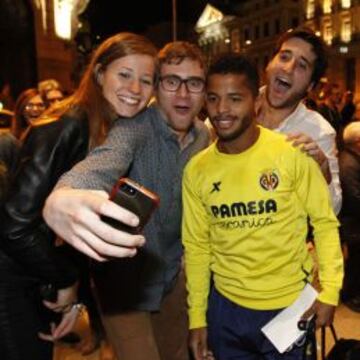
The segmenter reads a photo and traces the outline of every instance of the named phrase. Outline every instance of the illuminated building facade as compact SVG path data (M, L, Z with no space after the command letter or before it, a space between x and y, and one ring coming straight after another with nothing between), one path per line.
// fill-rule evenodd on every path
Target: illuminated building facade
M319 34L330 47L329 67L328 76L330 81L339 83L343 89L349 89L356 92L358 101L360 98L360 0L305 0L303 4L305 11L305 15L304 24L313 29Z
M245 53L257 64L260 71L262 70L270 58L273 50L274 43L278 35L290 28L298 26L301 22L303 18L302 7L301 1L287 0L253 0L251 1L246 1L233 7L232 11L234 16L224 15L220 10L207 5L200 18L195 28L199 36L199 44L209 57L209 60L218 53L228 50ZM218 12L216 22L213 20L215 12Z
M203 12L196 25L195 29L199 36L198 42L210 62L214 55L222 52L231 51L240 52L240 43L239 38L240 34L239 29L239 17L226 15L218 9L208 3Z
M222 51L235 51L245 53L256 63L261 73L271 57L275 42L280 33L300 25L308 26L316 31L330 47L329 68L327 76L329 81L339 83L342 88L355 91L359 101L360 99L360 0L249 0L236 5L232 10L232 16L223 14L219 9L206 7L195 28L199 36L199 43L211 61L213 56Z
M255 62L261 74L270 59L274 48L274 43L280 34L290 28L296 27L300 24L302 17L302 9L301 5L298 1L288 0L264 0L260 1L247 1L243 4L237 7L237 11L241 14L240 31L241 35L240 40L242 50Z
M31 0L34 16L38 75L38 79L54 78L61 82L65 89L71 90L73 86L71 77L71 73L76 55L73 39L79 26L82 26L78 22L78 15L85 10L90 0Z

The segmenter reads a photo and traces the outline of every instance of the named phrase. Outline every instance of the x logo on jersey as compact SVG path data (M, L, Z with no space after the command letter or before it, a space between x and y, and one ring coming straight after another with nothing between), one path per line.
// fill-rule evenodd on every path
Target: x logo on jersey
M221 181L213 183L213 188L210 193L210 194L216 192L214 191L220 192L220 189Z

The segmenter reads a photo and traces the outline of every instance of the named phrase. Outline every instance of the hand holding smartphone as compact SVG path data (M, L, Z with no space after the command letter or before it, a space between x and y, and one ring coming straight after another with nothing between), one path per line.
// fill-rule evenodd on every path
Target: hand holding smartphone
M154 210L159 206L160 200L158 195L142 186L129 178L120 178L114 186L110 194L110 200L113 201L120 206L136 214L139 218L139 225L136 227L129 226L114 219L106 216L102 216L102 220L106 222L110 225L122 231L133 234L137 234L141 232L143 228L150 218Z

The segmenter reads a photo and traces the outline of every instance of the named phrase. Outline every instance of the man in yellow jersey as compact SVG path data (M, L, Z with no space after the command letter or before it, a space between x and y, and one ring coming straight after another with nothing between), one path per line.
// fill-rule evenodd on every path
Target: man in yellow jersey
M237 359L302 359L304 349L295 346L291 351L280 354L261 332L261 328L280 311L293 303L309 279L313 262L306 248L307 222L308 215L314 228L315 243L319 261L320 280L322 289L312 309L317 317L317 326L331 324L338 300L343 274L343 264L338 235L338 223L332 209L330 197L326 182L318 166L314 160L289 143L284 135L277 134L256 124L254 120L259 81L255 68L244 58L238 55L227 54L217 60L210 68L207 83L207 108L211 122L218 136L218 140L193 158L186 167L183 179L183 221L182 234L185 251L190 327L190 344L196 360L214 357L218 360Z

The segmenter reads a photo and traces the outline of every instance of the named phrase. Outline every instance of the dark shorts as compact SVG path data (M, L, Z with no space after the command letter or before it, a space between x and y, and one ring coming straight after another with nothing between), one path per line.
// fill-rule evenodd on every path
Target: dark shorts
M236 304L227 299L213 288L210 297L207 317L208 323L208 339L209 347L213 352L216 360L260 360L264 359L269 360L303 360L303 345L294 346L290 351L280 354L261 331L261 328L283 309L271 310L255 310L243 307Z

